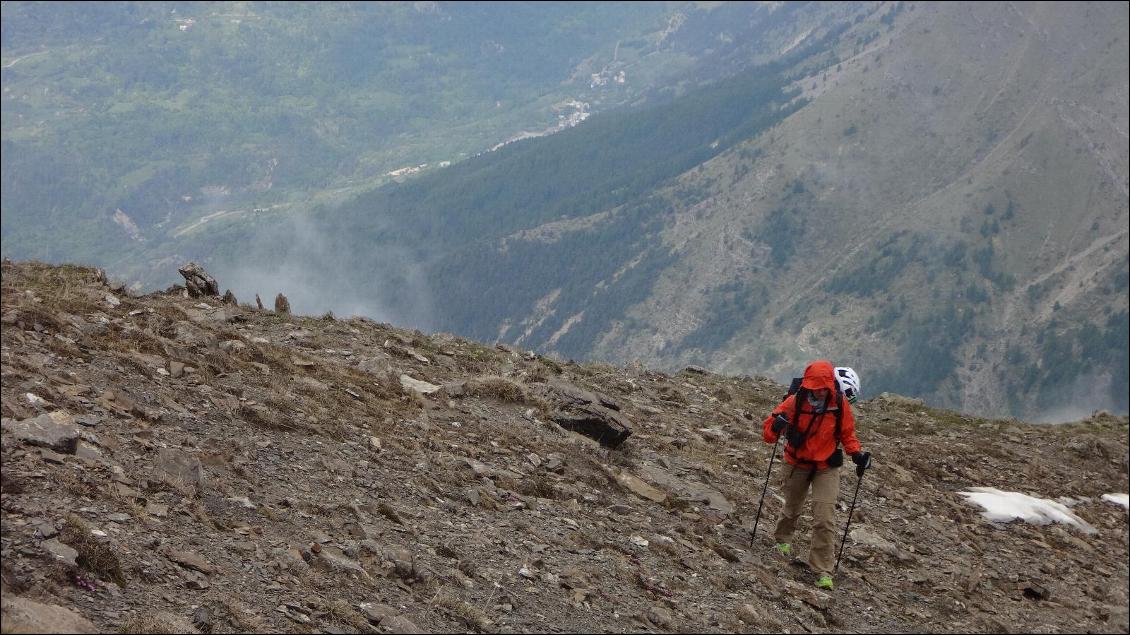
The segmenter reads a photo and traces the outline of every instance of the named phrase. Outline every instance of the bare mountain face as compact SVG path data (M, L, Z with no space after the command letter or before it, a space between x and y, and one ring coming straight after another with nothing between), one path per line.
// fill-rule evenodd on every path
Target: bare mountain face
M637 359L671 369L693 362L733 373L759 368L783 379L815 355L838 360L864 373L865 389L896 390L964 411L1052 418L1103 407L1127 410L1127 14L1114 4L900 4L881 9L840 36L832 64L811 57L794 86L810 102L769 131L681 175L668 190L675 209L663 218L659 235L671 258L646 297L601 331L588 355L622 361ZM549 339L527 343L554 351L556 341L594 312L592 306L554 306L552 295L512 323L533 323L556 311ZM609 219L598 214L572 223L553 223L515 235L509 241L552 241L569 232L591 231Z
M368 320L292 315L178 288L135 296L93 268L4 262L2 273L0 550L4 632L625 632L1127 632L1128 513L1104 495L1126 493L1128 419L1101 414L1070 425L1048 426L959 415L895 395L862 401L857 406L857 434L875 462L861 480L845 469L835 519L842 524L858 491L834 593L814 588L813 573L775 554L767 531L782 503L771 485L755 542L749 536L772 447L761 441L760 420L778 403L785 388L766 378L722 376L691 367L671 375L634 366L565 363L503 345L487 346L446 334L424 335ZM963 493L979 486L1061 501L1058 518L1076 523L989 522ZM200 272L185 268L194 289L218 289ZM796 548L806 549L811 519L802 515Z

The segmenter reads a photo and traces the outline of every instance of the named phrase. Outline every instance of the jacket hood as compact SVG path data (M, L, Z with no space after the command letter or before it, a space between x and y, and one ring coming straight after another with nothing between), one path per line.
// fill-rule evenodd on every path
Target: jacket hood
M836 391L836 384L833 365L828 360L816 360L808 365L805 370L802 382L801 387L806 389L813 390L823 388L827 388L834 394Z

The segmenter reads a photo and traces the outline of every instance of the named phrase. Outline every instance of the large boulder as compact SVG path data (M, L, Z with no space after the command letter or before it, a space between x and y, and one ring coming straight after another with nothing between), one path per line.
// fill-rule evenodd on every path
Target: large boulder
M594 439L606 447L615 448L622 444L632 433L629 420L621 413L619 404L605 396L585 390L561 380L552 380L543 389L543 396L554 406L549 418L565 429L577 432Z
M95 633L99 632L93 623L74 611L57 605L40 603L24 597L14 597L6 593L0 601L0 611L2 618L4 633Z
M81 435L81 429L74 422L73 417L66 413L59 411L19 421L4 419L1 425L5 436L17 439L25 443L48 448L57 452L72 454L76 451L78 442Z
M219 296L218 284L216 280L209 275L201 266L194 262L190 262L179 268L178 271L186 280L186 288L190 297L213 296Z

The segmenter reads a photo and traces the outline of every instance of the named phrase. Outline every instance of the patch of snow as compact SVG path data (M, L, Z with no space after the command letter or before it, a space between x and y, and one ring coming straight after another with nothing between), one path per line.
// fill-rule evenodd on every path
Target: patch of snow
M1107 494L1103 494L1101 498L1106 501L1119 505L1126 509L1130 510L1130 494L1124 493L1109 493Z
M1055 522L1074 526L1087 533L1097 532L1092 526L1069 510L1065 505L1055 501L1038 498L1015 492L1007 492L987 487L976 487L960 494L984 509L983 516L991 522L1009 522L1017 519L1030 523L1040 525Z

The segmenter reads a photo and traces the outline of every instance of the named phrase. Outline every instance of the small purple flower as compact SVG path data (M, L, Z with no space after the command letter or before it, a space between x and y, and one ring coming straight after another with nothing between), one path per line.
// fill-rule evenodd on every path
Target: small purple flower
M71 575L73 583L80 588L91 593L97 591L97 587L95 581L74 571Z

